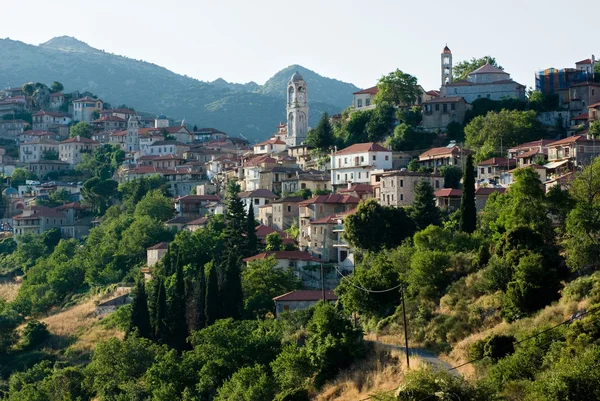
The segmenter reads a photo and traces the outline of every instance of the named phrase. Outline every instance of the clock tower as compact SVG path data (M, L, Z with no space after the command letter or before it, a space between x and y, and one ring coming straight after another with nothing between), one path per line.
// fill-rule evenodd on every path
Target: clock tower
M287 98L287 133L286 142L288 146L296 146L302 144L306 140L308 129L308 104L306 83L299 72L295 72L288 83Z

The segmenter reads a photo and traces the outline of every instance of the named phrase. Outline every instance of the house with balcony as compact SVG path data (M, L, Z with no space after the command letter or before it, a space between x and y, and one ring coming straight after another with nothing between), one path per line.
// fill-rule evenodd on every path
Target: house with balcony
M299 171L290 178L284 178L282 181L282 188L281 190L283 194L294 193L300 190L307 189L311 190L313 193L318 190L331 191L331 175L327 172L311 169L306 171Z
M149 145L146 154L163 156L164 155L183 155L186 151L190 149L190 145L185 143L174 140L160 140L154 142Z
M24 142L19 144L19 160L23 163L35 163L44 160L57 160L59 155L59 141L48 139L37 138L30 141Z
M559 163L565 164L568 162L575 166L581 166L589 162L592 157L600 153L600 142L586 135L575 135L554 142L548 145L548 159L552 168L556 168Z
M477 164L477 179L480 181L485 181L492 182L499 181L501 177L509 171L513 169L517 166L517 159L515 158L494 157L483 161Z
M73 101L73 116L74 120L79 121L92 122L94 119L94 112L100 113L103 109L104 101L87 96Z
M67 126L71 123L72 119L68 116L58 112L46 111L42 110L32 115L32 128L35 130L43 130L47 131L57 126L58 125L63 126Z
M277 166L277 159L274 158L268 155L259 155L261 156L254 157L244 162L241 169L243 182L241 183L243 188L247 191L252 191L260 188L260 171Z
M217 195L186 195L175 199L175 209L178 216L192 217L196 218L205 216L206 214L210 214L210 204L220 202L221 198Z
M374 142L353 145L331 154L331 184L333 191L342 188L347 188L348 183L364 183L368 184L370 181L370 175L373 171L380 170L391 170L393 165L392 158L392 151Z
M256 155L259 155L284 152L286 149L286 142L280 139L276 138L272 138L268 140L261 142L253 146L255 156Z
M429 183L435 191L444 188L444 177L436 173L416 172L412 172L404 169L377 173L374 180L379 182L379 187L375 186L375 196L381 205L387 206L400 207L409 206L413 203L415 186L421 181L425 181Z
M452 141L448 146L444 147L433 148L419 155L419 165L422 167L426 167L436 169L440 167L448 165L457 166L463 169L463 165L466 161L467 156L473 152L469 150L461 147Z
M540 160L548 160L548 145L556 141L555 140L543 139L524 143L508 149L508 158L516 160L516 165L520 166L524 166L532 164L540 164Z
M104 115L99 118L93 121L92 125L96 131L103 131L103 132L116 130L121 131L127 128L127 120L120 117L107 115Z
M61 229L60 228L67 223L67 216L61 211L46 207L34 206L34 207L23 209L22 213L13 217L13 227L15 236L19 236L25 234L41 234L53 228Z
M311 222L333 215L338 215L346 213L354 209L358 206L360 199L347 195L335 195L325 195L315 196L299 203L299 225L300 235L299 242L300 246L305 248L311 246L311 233L310 226Z
M88 138L76 136L60 142L59 147L59 158L61 161L69 163L73 167L80 162L84 154L91 154L96 147L100 146L100 143Z

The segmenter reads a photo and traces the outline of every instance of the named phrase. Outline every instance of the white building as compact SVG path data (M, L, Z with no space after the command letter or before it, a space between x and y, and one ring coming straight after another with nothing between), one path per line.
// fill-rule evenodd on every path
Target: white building
M96 112L100 113L103 109L104 101L87 96L74 101L73 102L73 112L74 120L81 121L90 122L94 120L92 116L93 113Z
M378 86L373 87L358 91L353 93L353 105L354 111L363 111L373 109L375 108L375 103L374 99L378 91Z
M46 159L49 155L49 153L54 153L58 156L59 143L58 141L49 139L35 139L35 140L24 142L19 145L19 160L23 163L31 163Z
M296 146L302 144L306 139L308 131L308 96L306 83L299 72L295 72L288 83L287 102L287 134L286 141L288 146Z
M275 153L280 153L286 151L286 142L283 141L277 138L273 138L266 141L261 142L255 145L254 146L254 154L257 155Z
M148 146L148 150L145 154L154 155L163 155L174 154L181 155L190 148L190 145L174 140L163 140L154 142Z
M258 219L259 213L259 208L270 203L274 201L277 197L274 193L269 190L265 189L257 189L252 191L242 192L239 195L240 200L242 201L246 210L249 211L250 207L253 207L253 210L255 218Z
M521 100L525 100L525 86L513 81L508 73L488 63L470 73L466 80L452 81L452 53L446 45L442 53L442 78L441 97L463 97L468 104L478 99L485 98L493 100L500 100L504 98L515 98Z
M127 123L127 131L126 138L125 151L130 152L135 152L140 150L139 123L137 116L131 116Z
M83 154L88 153L88 154L92 153L95 148L101 144L88 138L78 136L72 137L59 143L59 159L70 164L73 167L81 161Z
M71 123L72 119L68 116L60 113L42 110L32 115L32 125L34 130L48 130L56 125L67 125Z
M331 155L331 183L333 188L347 187L347 182L356 183L370 183L370 176L373 171L380 170L387 170L392 169L392 151L376 143L371 142L352 145Z
M157 116L155 120L155 128L168 128L169 126L169 120L165 115L161 114L162 115Z

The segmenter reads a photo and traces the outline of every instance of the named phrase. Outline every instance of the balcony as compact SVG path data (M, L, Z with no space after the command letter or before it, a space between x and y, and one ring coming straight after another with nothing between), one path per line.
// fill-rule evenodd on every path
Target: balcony
M349 245L344 241L333 241L332 244L334 248L349 248Z
M342 224L338 224L333 226L333 232L344 232L344 225Z

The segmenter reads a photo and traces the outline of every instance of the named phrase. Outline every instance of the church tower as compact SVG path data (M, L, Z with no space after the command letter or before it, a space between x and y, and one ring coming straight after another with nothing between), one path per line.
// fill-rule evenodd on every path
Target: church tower
M302 144L306 140L308 129L308 104L306 83L299 72L295 72L288 83L287 98L287 133L286 142L288 146L296 146Z
M138 132L139 125L137 117L132 115L129 119L128 122L125 147L126 152L134 152L140 150L139 141L139 130Z
M447 84L452 83L452 54L450 50L446 44L441 55L441 68L442 80L441 85L444 86Z

